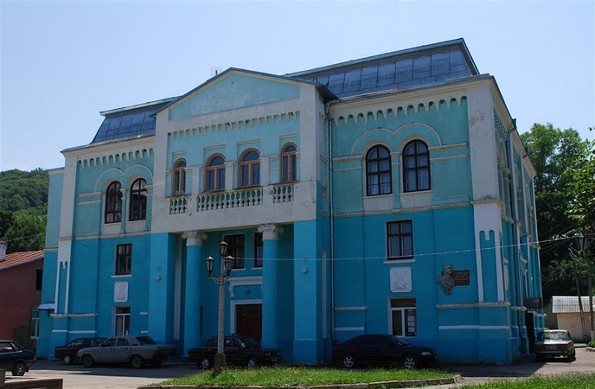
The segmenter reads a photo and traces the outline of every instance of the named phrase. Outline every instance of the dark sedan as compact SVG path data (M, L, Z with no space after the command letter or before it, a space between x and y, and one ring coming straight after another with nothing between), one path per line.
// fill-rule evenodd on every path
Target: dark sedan
M407 368L415 368L421 365L426 365L436 362L436 353L432 348L416 346L410 344L397 336L369 334L354 337L342 343L335 344L333 348L333 360L346 368L352 368L358 366L369 364L381 365L392 364L400 364Z
M28 371L30 366L35 360L35 355L34 351L24 348L17 343L11 340L0 340L0 369L11 371L13 376L23 376Z
M259 365L267 365L281 363L281 357L279 349L263 349L257 341L253 337L238 335L224 336L224 351L227 363L237 365L252 367ZM189 360L197 363L198 367L202 369L208 369L212 367L217 350L217 337L213 337L201 348L189 349Z
M106 338L96 337L88 337L82 338L75 339L71 341L65 345L56 347L54 353L55 358L58 359L63 360L64 364L68 365L72 363L76 363L80 361L77 356L78 351L83 348L96 346L100 346L102 342L106 340Z

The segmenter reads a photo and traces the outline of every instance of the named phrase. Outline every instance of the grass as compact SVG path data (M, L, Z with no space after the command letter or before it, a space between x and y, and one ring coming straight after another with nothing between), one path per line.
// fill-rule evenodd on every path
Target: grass
M572 374L548 377L539 377L521 380L516 379L514 380L496 381L479 385L467 385L460 388L461 389L473 389L477 388L486 389L507 389L511 388L518 389L557 389L561 388L568 389L591 389L595 388L595 373L593 374Z
M454 374L434 370L394 369L350 370L323 368L291 367L269 367L267 368L243 369L227 369L219 375L215 375L211 372L203 372L190 376L173 379L160 383L159 386L176 385L190 385L199 386L203 385L224 386L252 386L275 387L286 387L299 386L304 387L320 385L341 384L353 384L371 382L449 378Z

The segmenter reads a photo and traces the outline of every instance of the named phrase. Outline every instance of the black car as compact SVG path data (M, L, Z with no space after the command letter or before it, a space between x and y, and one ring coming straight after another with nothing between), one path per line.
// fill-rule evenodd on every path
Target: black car
M268 365L282 362L279 349L263 349L257 341L252 337L239 335L224 336L224 351L227 364L241 365L251 367L259 365ZM215 355L217 352L217 337L213 337L201 348L189 349L189 360L197 363L198 367L202 369L208 369L212 367Z
M412 345L397 336L376 334L369 334L354 337L342 343L338 343L333 346L333 361L341 365L346 368L352 368L359 365L374 364L378 365L395 364L401 364L407 368L414 368L422 365L426 365L436 361L436 354L434 350L430 348L417 346Z
M13 376L23 376L28 371L30 366L35 360L35 355L34 351L24 348L17 343L11 340L0 340L0 369L11 371Z
M65 345L56 347L54 353L55 358L63 360L64 364L68 365L72 363L79 362L77 355L78 351L83 348L97 346L101 345L102 342L106 340L106 338L98 337L87 337L75 339L71 341Z

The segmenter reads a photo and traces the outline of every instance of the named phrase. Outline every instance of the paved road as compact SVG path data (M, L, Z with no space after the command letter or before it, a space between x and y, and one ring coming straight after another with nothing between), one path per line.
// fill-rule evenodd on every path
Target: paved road
M11 382L35 379L62 378L65 389L135 389L140 386L163 381L172 378L194 374L198 372L196 365L184 364L171 364L167 363L158 368L150 368L134 369L130 367L102 366L96 366L88 369L78 365L66 366L57 361L37 361L33 366L32 370L23 377L12 377L9 373L6 378L6 382ZM583 348L577 348L577 360L571 363L560 360L551 360L547 362L536 362L532 357L508 366L478 365L440 365L439 368L461 374L463 382L459 384L435 386L431 388L453 388L472 383L483 383L493 380L524 378L537 375L553 375L558 374L595 372L595 352L590 352Z

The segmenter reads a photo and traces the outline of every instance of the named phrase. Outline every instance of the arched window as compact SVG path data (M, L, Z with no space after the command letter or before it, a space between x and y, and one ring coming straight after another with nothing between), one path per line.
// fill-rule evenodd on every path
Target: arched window
M297 165L297 156L296 158L297 150L295 144L288 144L283 147L281 155L281 162L282 166L281 177L281 182L285 183L294 182L296 181Z
M146 182L143 178L139 178L133 182L130 192L130 202L129 221L146 220L147 202L147 195Z
M207 163L206 170L206 191L220 191L225 189L225 158L221 155L218 154L211 157Z
M252 149L245 152L240 160L240 164L239 187L247 187L260 185L260 162L259 155L258 151Z
M367 195L372 196L392 193L391 155L388 148L382 145L376 145L369 149L366 156L366 169Z
M429 153L427 145L423 141L415 140L408 143L405 147L403 153L403 168L404 190L406 192L420 191L429 190L431 187Z
M173 171L172 182L173 187L172 192L174 196L186 194L185 193L186 170L185 172L186 162L183 158L175 162Z
M105 223L115 223L121 221L122 205L122 199L121 184L117 181L113 181L107 188L105 198L105 217L104 219Z

